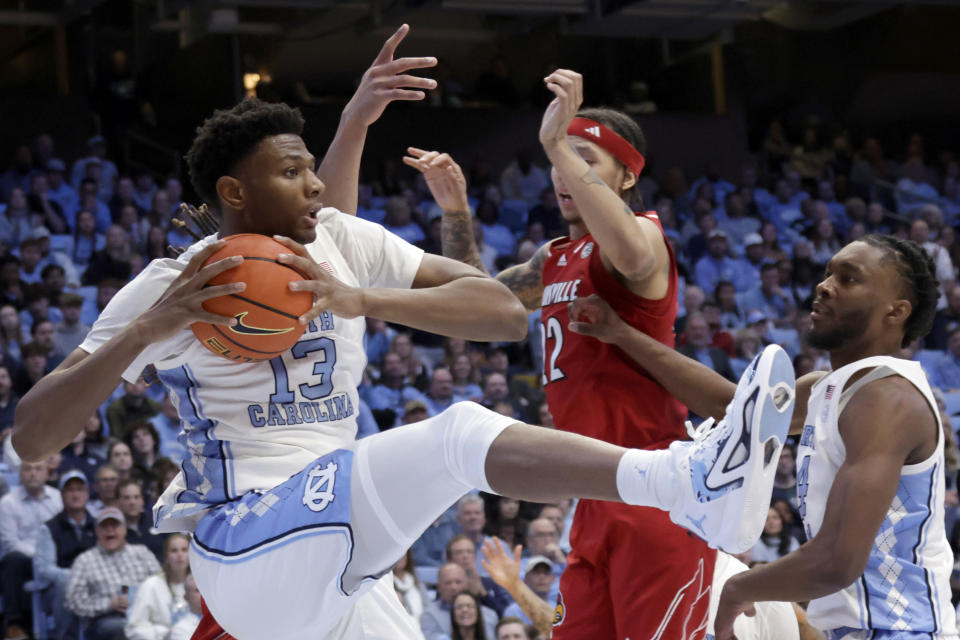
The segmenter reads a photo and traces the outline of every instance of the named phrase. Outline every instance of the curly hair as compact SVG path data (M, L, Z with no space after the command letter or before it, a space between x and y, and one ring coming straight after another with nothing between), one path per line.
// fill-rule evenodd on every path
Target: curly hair
M904 240L892 235L880 234L869 234L858 240L885 252L885 258L892 261L902 281L902 295L911 302L912 310L904 326L904 335L900 346L905 347L914 340L926 336L931 329L939 297L939 285L933 260L921 246L910 240Z
M282 103L269 103L253 98L248 98L229 109L217 110L198 127L195 139L185 157L193 186L202 199L214 208L219 208L219 200L216 189L216 182L222 176L231 174L239 163L266 137L285 134L301 135L304 125L304 120L299 110Z
M635 120L623 112L608 107L583 108L575 115L593 120L605 126L619 135L632 145L644 157L647 153L647 143L642 130ZM644 210L645 208L639 188L639 180L632 188L627 191L628 201L636 210ZM623 166L618 159L618 165Z

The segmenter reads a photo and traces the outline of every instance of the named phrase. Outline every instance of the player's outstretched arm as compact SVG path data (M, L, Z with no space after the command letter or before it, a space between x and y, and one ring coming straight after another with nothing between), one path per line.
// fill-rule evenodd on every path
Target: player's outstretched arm
M641 366L673 396L697 415L719 419L724 416L726 407L733 397L736 385L702 363L686 356L625 323L604 299L592 293L589 297L576 299L569 304L570 330L617 345ZM789 433L796 435L802 431L810 389L827 372L817 371L806 374L797 380L795 408Z
M325 183L324 202L344 212L355 214L357 209L360 163L368 128L380 117L389 103L395 100L416 101L425 99L425 91L436 87L436 80L409 75L408 71L436 66L437 59L433 57L410 57L394 59L395 51L409 31L409 26L405 24L387 39L377 57L363 75L357 90L342 112L337 132L316 174Z
M583 80L580 74L570 70L559 69L545 78L546 87L556 96L545 111L540 132L540 141L548 157L577 206L577 210L596 241L602 253L619 273L631 282L642 282L668 267L669 257L662 232L652 221L637 218L631 208L595 173L591 167L571 146L567 139L567 130L583 101ZM624 180L635 180L635 176L627 171Z
M687 357L624 322L603 298L594 293L585 298L578 298L569 304L570 329L576 333L593 337L603 342L616 344L641 366L674 397L699 416L712 417L718 420L724 416L726 406L733 397L736 385L698 361Z
M442 211L442 252L445 257L467 264L489 275L483 263L474 237L471 212L468 199L466 179L461 168L449 154L436 151L427 151L414 147L408 147L403 162L421 172L434 199Z
M302 245L288 238L275 236L276 240L291 249L291 254L282 254L277 259L282 263L292 265L308 274L310 279L290 283L291 290L308 290L314 294L315 302L313 308L299 320L305 324L325 310L345 318L367 316L451 337L480 341L519 341L527 335L527 317L523 306L506 287L469 266L440 256L424 254L411 289L389 288L356 288L345 284L320 268Z
M827 499L823 522L819 532L806 544L777 561L734 576L726 584L722 593L715 625L718 640L731 640L733 619L740 613L750 611L755 601L768 600L802 602L828 595L848 586L864 572L874 540L895 496L904 463L928 458L936 449L938 426L926 401L910 382L896 375L867 384L854 395L840 416L839 429L846 452L846 459L837 474ZM805 497L801 497L801 514L804 508Z
M506 590L540 632L547 637L551 635L554 616L554 609L536 594L520 577L522 546L518 545L514 548L512 556L507 548L505 550L501 539L496 538L486 540L481 549L483 556L481 563L495 583Z
M148 345L167 339L194 322L200 321L229 326L235 319L207 312L201 306L203 302L212 298L242 291L246 284L240 283L203 287L211 278L243 262L240 256L226 258L201 269L203 262L225 245L219 240L198 252L164 294L152 307L115 335L91 355L77 348L52 372L38 381L17 406L12 440L15 451L26 461L40 461L59 451L74 438L84 422L117 387L125 370Z
M447 154L410 147L404 163L422 172L435 199L442 209L442 250L444 257L469 265L488 275L479 253L473 230L472 218L467 197L466 181L458 164ZM550 245L544 245L526 262L506 269L497 275L496 279L505 285L521 302L527 310L534 311L540 308L543 294L542 270Z

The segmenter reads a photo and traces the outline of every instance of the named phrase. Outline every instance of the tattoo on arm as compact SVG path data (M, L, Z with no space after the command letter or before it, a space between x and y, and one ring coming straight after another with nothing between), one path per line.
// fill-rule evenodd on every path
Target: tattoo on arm
M472 219L469 211L457 212L446 212L442 213L442 252L444 256L472 266L480 270L490 276L483 263L476 244L473 233Z
M511 595L536 628L542 633L549 637L552 631L554 612L550 605L538 596L525 584L521 582Z
M584 183L590 185L597 184L602 185L606 185L603 181L595 172L591 167L579 179Z
M523 304L527 310L534 311L540 308L542 302L543 288L542 275L543 267L547 254L549 244L544 244L531 258L528 262L507 269L498 274L496 279L508 287Z

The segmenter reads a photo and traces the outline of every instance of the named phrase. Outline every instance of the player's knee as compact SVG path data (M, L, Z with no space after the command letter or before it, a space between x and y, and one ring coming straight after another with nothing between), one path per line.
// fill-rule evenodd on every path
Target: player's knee
M489 490L484 471L484 461L490 445L503 430L515 421L493 412L474 402L465 401L454 404L438 415L434 427L440 431L439 436L443 444L444 462L455 476L473 487Z

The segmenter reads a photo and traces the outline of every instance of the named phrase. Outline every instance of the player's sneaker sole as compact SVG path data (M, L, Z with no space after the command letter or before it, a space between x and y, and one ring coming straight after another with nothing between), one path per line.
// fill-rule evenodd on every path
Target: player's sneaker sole
M680 467L688 467L695 500L701 507L689 502L682 518L674 520L699 534L711 545L732 553L741 553L751 548L759 538L766 520L777 464L789 430L795 398L795 378L791 360L778 345L770 345L757 355L742 375L723 420L711 429L699 434L692 446L687 460Z

